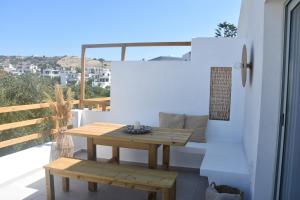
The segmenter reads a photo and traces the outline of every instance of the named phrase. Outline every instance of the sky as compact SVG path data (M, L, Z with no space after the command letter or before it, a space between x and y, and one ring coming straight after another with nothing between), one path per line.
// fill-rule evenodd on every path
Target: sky
M10 0L0 0L0 55L47 56L80 55L81 47L82 44L99 43L144 42L189 41L196 37L213 37L217 24L221 22L226 21L237 25L239 16L240 4L240 0L105 0ZM126 55L126 60L134 60L147 59L162 55L163 56L180 56L191 49L188 47L160 47L150 48L127 48ZM115 48L111 49L87 50L87 57L103 58L107 60L120 60L120 49Z

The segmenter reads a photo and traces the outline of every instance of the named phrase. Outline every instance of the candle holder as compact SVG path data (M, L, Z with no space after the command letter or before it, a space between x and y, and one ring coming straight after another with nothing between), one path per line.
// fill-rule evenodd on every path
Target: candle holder
M127 125L125 131L125 133L132 134L146 134L151 132L152 131L152 127L149 126L139 125L139 128L138 128L134 125Z

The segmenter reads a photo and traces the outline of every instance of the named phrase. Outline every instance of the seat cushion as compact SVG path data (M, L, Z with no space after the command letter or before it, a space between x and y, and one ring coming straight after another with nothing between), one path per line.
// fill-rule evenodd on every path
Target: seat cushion
M194 131L194 132L190 138L190 141L197 142L206 142L206 138L205 133L208 121L208 115L198 116L186 115L185 118L184 128L187 129L193 129Z
M160 112L159 115L159 124L161 128L178 128L183 129L184 125L185 115L183 114L178 114L166 113Z

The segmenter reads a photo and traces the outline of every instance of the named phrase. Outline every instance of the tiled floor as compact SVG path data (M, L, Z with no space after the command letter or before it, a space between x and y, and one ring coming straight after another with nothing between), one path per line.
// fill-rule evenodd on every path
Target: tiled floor
M57 176L55 179L55 193L56 199L71 200L77 199L82 200L86 199L119 200L138 200L147 199L147 192L124 188L116 187L105 185L98 185L98 192L88 192L87 187L87 183L75 180L71 180L70 185L70 193L65 193L61 191L61 179ZM0 186L0 199L17 200L17 199L34 200L41 200L46 199L44 172L41 168L40 170L31 173L4 186ZM204 200L205 190L208 184L207 179L199 176L199 172L195 170L180 169L176 169L179 173L177 181L177 200ZM86 157L85 153L80 155L81 158ZM160 199L162 195L158 194L158 199Z

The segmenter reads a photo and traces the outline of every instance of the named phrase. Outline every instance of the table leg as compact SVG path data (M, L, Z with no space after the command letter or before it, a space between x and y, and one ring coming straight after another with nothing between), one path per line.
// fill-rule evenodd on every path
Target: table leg
M173 187L171 191L171 200L176 200L176 179L175 181Z
M155 145L149 145L148 160L148 167L151 169L156 169L157 167L157 146Z
M65 192L69 192L69 181L70 183L69 178L63 177L62 180L63 191Z
M47 200L54 200L55 198L54 183L54 178L52 174L49 173L51 172L47 169L45 169L45 174L46 186L47 196Z
M93 142L93 139L91 138L87 138L87 146L88 156L88 160L91 160L96 161L96 146ZM97 183L92 182L88 182L88 187L89 191L94 192L98 191L97 190Z
M112 149L112 156L113 160L117 163L119 163L120 159L120 148L117 146L113 146Z
M149 145L148 154L148 167L151 169L156 169L157 167L157 149L158 149L157 145ZM156 192L149 192L148 195L148 200L156 200Z
M156 200L157 195L156 194L158 193L154 192L148 192L148 200Z
M163 145L163 168L167 170L169 169L170 157L170 146L168 145Z

